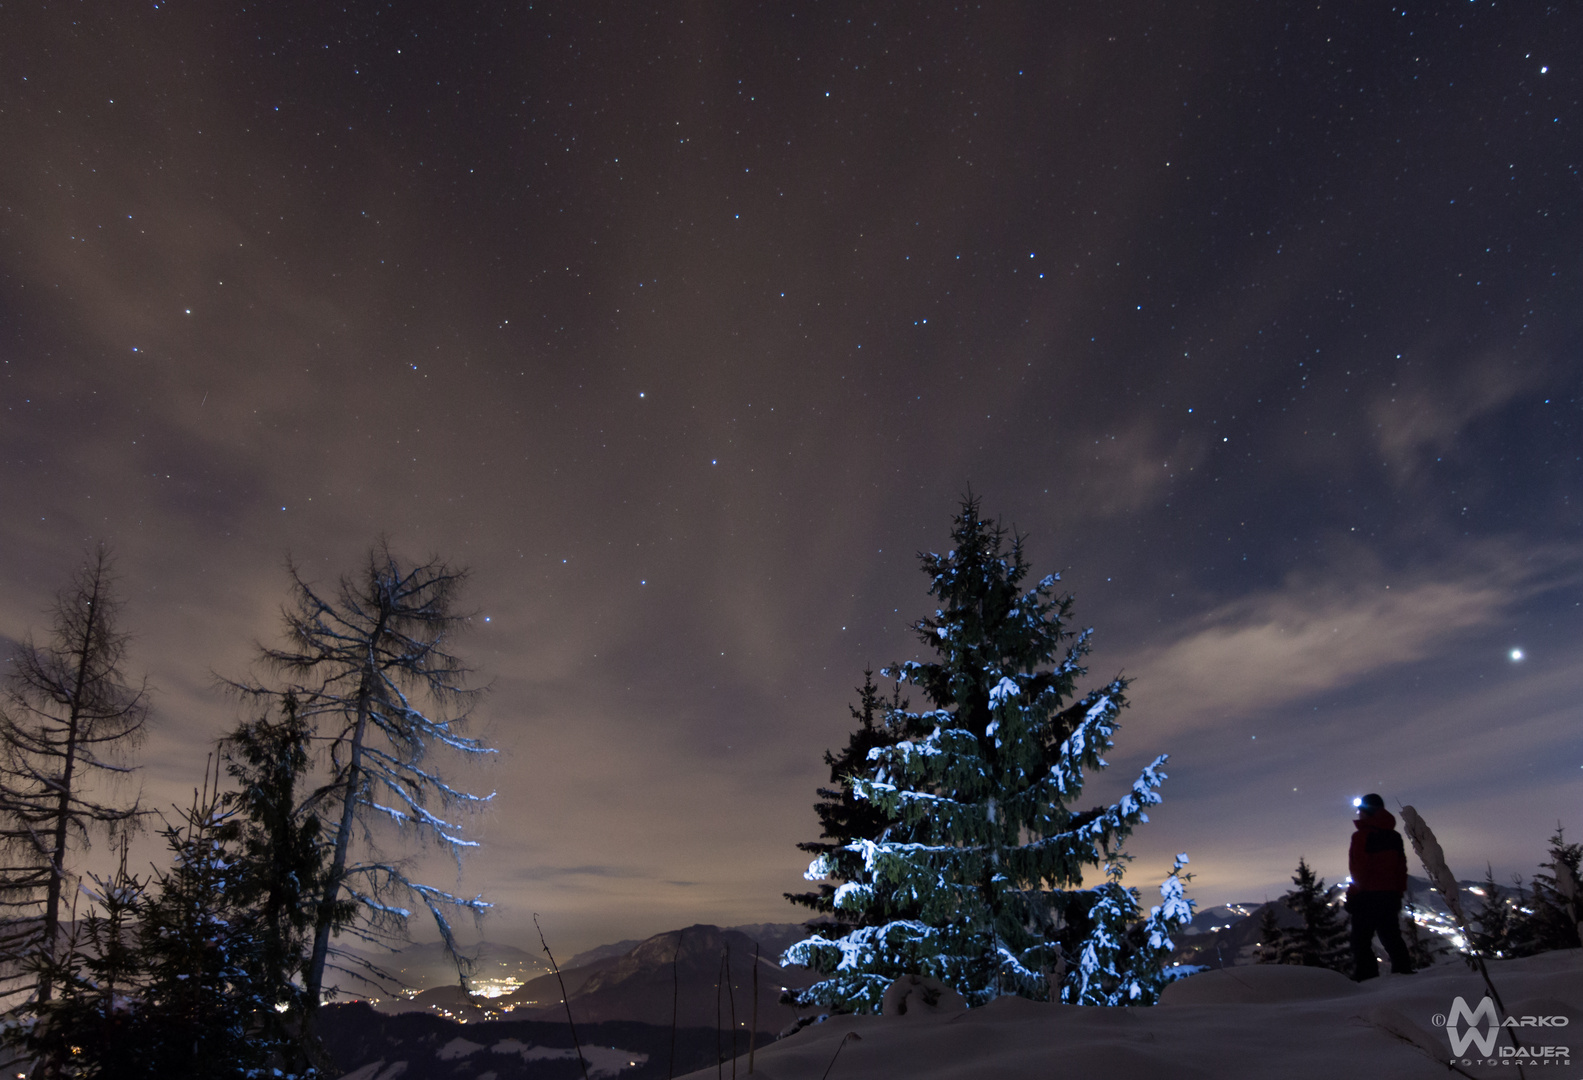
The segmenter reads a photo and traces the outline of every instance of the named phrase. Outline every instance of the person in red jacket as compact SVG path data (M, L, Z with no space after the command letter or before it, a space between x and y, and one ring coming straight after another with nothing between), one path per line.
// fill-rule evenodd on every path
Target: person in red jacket
M1403 894L1407 885L1407 865L1402 836L1395 829L1395 819L1384 807L1382 796L1371 793L1360 798L1349 853L1350 880L1344 905L1351 918L1350 940L1354 959L1354 977L1358 982L1379 976L1378 961L1372 948L1376 934L1390 959L1393 974L1412 974L1413 966L1399 926Z

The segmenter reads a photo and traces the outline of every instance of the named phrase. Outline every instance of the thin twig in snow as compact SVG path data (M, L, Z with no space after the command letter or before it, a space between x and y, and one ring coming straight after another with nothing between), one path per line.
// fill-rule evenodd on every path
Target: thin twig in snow
M555 974L562 993L562 1002L565 1009L579 1062L584 1080L588 1080L587 1062L581 1053L580 1042L577 1036L570 1008L569 998L562 978L555 961L546 941L536 913L533 914L533 921L541 939L541 944L552 965L552 970Z
M674 1073L675 1048L678 1013L679 989L678 961L685 929L678 930L676 947L673 957L673 1013L671 1033L670 1062L668 1067L667 1080L672 1080Z
M748 1071L749 1076L754 1073L754 1060L756 1045L756 1039L758 1012L759 946L755 941L755 950L753 966L752 993L752 1001Z
M857 1041L861 1041L861 1036L854 1032L848 1032L839 1043L824 1074L822 1075L821 1080L827 1080L836 1059L848 1040Z

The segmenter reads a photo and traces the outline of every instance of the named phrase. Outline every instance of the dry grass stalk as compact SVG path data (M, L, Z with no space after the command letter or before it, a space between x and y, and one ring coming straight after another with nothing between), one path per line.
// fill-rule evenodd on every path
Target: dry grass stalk
M751 1076L754 1072L754 1059L755 1055L758 1012L759 946L755 941L755 950L753 966L751 1022L750 1027L748 1072Z
M675 1048L678 1016L679 984L678 963L684 930L678 930L676 948L673 954L673 1013L671 1031L670 1060L668 1068L667 1080L672 1080L674 1072Z
M1400 808L1403 826L1414 849L1429 878L1432 887L1442 895L1459 926L1466 929L1467 921L1460 904L1459 887L1454 876L1447 866L1442 848L1432 831L1411 805Z
M839 1043L821 1080L827 1080L836 1059L848 1040L857 1041L861 1041L861 1036L854 1032L848 1032Z
M1411 805L1399 807L1403 826L1435 890L1440 892L1461 931L1474 965L1483 977L1487 990L1503 1016L1507 1011L1490 975L1483 957L1475 943L1468 922L1460 904L1458 883L1447 865L1442 848L1431 829ZM1503 1028L1515 1049L1518 1045L1513 1029L1509 1027ZM1525 1076L1520 1063L1517 1067L1518 1077Z
M732 1036L731 1044L732 1078L736 1080L737 1072L737 1024L734 999L734 987L731 972L730 947L727 943L725 950L725 973L726 987L730 1009L730 1017Z
M560 972L546 941L536 913L534 913L533 920L538 931L543 949L550 961L562 993L562 1002L565 1009L579 1062L584 1080L588 1080L587 1062L581 1053L580 1044L572 1017L568 995Z

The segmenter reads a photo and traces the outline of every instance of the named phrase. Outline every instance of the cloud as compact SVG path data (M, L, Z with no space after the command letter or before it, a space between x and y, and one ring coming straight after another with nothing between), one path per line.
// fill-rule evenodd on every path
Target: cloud
M1173 727L1202 727L1320 693L1339 690L1390 667L1425 659L1462 633L1497 622L1515 601L1555 586L1558 565L1577 561L1560 553L1520 558L1491 548L1479 565L1442 569L1439 573L1389 580L1379 573L1333 572L1328 580L1352 582L1344 587L1295 578L1283 588L1242 598L1207 613L1175 640L1144 653L1127 665L1138 677L1133 693L1154 711L1169 712Z
M1448 374L1441 368L1433 385L1406 380L1374 401L1369 411L1376 428L1379 446L1387 461L1403 476L1411 479L1426 454L1442 454L1452 449L1458 433L1478 417L1497 410L1541 381L1539 369L1491 359L1482 359Z
M1080 510L1098 518L1129 514L1145 507L1176 479L1204 461L1205 441L1179 433L1174 439L1162 432L1157 418L1145 415L1130 420L1113 434L1101 434L1094 438L1092 446L1083 445L1078 459L1070 462L1079 491L1072 495Z
M533 866L521 868L517 873L523 880L538 880L556 877L579 876L610 878L634 878L650 876L645 872L629 867L614 866L603 864L584 864L568 866Z

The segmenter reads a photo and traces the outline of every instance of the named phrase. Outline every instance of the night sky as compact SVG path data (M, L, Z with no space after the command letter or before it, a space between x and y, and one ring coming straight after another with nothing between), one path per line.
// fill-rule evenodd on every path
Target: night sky
M535 910L559 952L697 922L793 921L825 749L843 744L863 668L920 656L909 624L933 610L916 553L942 547L964 491L1025 536L1035 572L1062 571L1079 623L1096 627L1089 686L1121 672L1134 680L1110 769L1088 794L1114 797L1157 752L1171 753L1164 803L1134 838L1131 882L1151 893L1177 850L1190 853L1200 904L1279 895L1301 854L1332 882L1344 876L1352 797L1370 790L1420 809L1460 875L1532 873L1558 820L1583 838L1583 417L1582 12L1542 3L706 4L160 4L115 1L0 6L0 636L45 631L50 598L93 544L117 552L134 675L148 673L155 709L139 781L149 806L189 800L214 739L239 716L213 678L246 676L258 643L277 643L287 554L321 584L355 568L374 539L469 566L472 629L457 645L493 690L475 715L502 759L456 781L498 793L460 887L499 904L486 935L527 945ZM455 868L431 858L434 883L456 886Z

